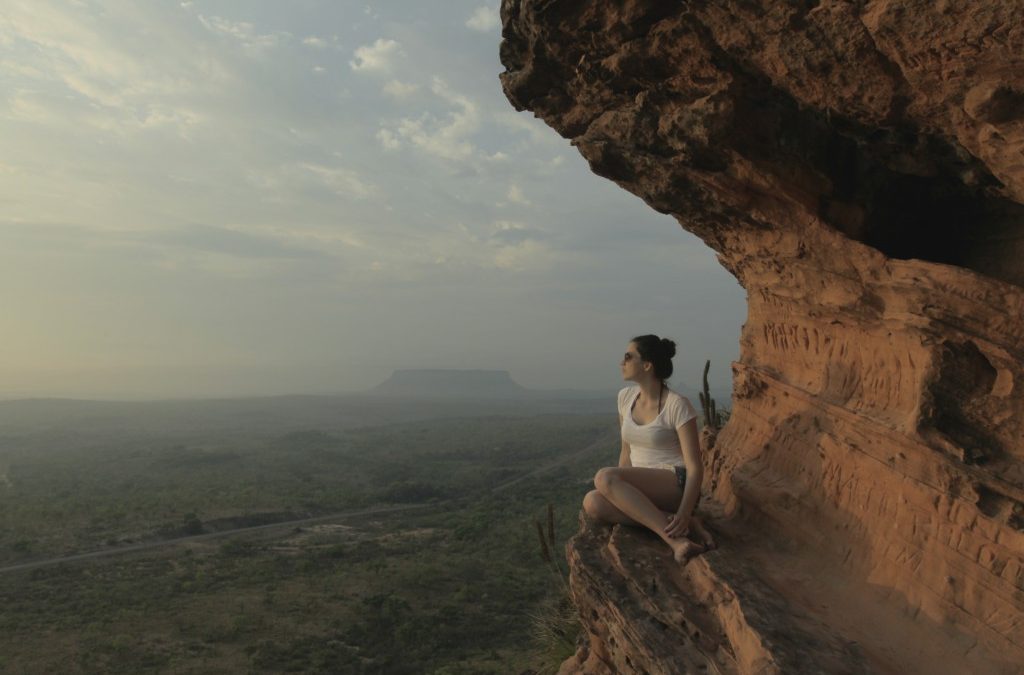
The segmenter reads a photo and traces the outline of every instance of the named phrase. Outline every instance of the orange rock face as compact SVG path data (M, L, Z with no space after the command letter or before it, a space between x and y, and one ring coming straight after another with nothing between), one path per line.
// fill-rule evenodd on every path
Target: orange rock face
M592 647L564 669L585 672L698 672L699 666L732 672L1020 672L1024 663L1024 7L1020 2L827 1L817 2L624 0L616 3L504 0L503 85L514 107L531 110L575 145L597 174L609 178L701 237L747 290L749 312L734 373L733 415L706 461L706 484L723 547L680 572L663 569L666 552L644 539L645 533L585 527L570 546L574 586ZM618 539L632 547L638 564L622 564Z

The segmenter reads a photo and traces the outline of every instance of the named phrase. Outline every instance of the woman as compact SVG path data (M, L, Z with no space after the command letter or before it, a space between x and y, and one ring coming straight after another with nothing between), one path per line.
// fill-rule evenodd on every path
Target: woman
M642 524L652 530L671 547L676 561L685 564L690 558L714 547L714 542L694 512L700 493L703 474L696 420L697 413L686 398L669 389L665 382L673 373L672 359L676 353L675 342L652 335L643 335L631 340L620 364L623 378L636 384L620 390L618 397L619 420L622 442L618 468L600 468L595 477L595 489L586 495L582 506L590 516L604 523ZM686 538L689 533L696 534L701 544Z

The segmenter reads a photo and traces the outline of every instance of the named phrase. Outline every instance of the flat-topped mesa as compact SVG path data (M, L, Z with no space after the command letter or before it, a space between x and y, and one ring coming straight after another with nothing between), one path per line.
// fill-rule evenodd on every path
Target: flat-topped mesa
M1024 663L1024 259L1024 30L1020 1L952 3L919 0L844 2L712 2L507 0L503 2L502 84L514 107L532 111L576 146L595 172L616 182L703 239L748 292L748 315L734 372L733 414L707 461L706 484L722 514L726 546L700 563L709 571L745 546L784 568L811 570L809 559L828 561L841 583L885 591L868 625L832 615L821 618L839 637L858 641L857 657L872 670L906 667L908 660L886 653L884 631L941 638L946 665L962 662L978 673ZM655 671L620 641L602 647L619 668ZM581 585L602 556L571 555L578 597L593 597ZM791 594L781 603L797 616L817 600L811 592ZM754 576L784 597L786 581L769 569ZM601 546L599 537L580 537L573 547ZM582 611L591 634L606 634Z

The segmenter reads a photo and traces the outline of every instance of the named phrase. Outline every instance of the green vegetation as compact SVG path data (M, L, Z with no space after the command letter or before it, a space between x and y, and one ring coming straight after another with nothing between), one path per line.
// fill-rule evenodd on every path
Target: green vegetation
M566 538L576 531L580 501L596 468L615 461L614 419L605 414L521 417L482 417L331 431L292 431L261 439L225 433L187 443L167 443L158 436L108 439L34 453L8 444L0 456L11 485L0 488L0 557L7 563L59 554L385 504L424 504L425 508L184 542L142 552L0 574L0 672L233 672L500 673L544 669L571 653L575 638L559 561ZM492 487L563 459L560 464L496 493ZM535 522L540 517L550 560L539 557Z
M418 422L324 433L317 431L292 432L257 440L227 434L186 445L162 443L160 437L123 440L115 436L42 452L35 449L0 450L10 485L0 488L0 564L109 546L261 524L366 507L379 503L418 502L470 495L550 459L607 426L603 416L580 415L520 418L480 417L443 422Z
M539 649L537 663L539 673L556 673L563 662L575 653L577 640L582 629L568 581L568 566L558 553L554 511L553 504L548 503L546 522L535 521L540 547L541 558L549 567L554 589L539 604L538 608L530 614L534 640Z

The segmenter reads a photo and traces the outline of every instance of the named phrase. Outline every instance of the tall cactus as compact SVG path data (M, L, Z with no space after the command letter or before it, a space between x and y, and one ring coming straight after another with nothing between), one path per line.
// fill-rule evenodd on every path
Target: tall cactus
M722 418L716 409L716 403L710 394L708 380L708 375L710 367L710 360L707 360L703 371L703 379L702 390L699 394L700 401L704 414L704 427L716 432L722 427Z
M708 374L710 367L710 360L707 359L703 373L702 391L698 394L704 414L704 427L701 433L701 444L705 452L711 452L716 444L718 430L722 425L722 417L716 408L716 404L710 393L708 381Z

